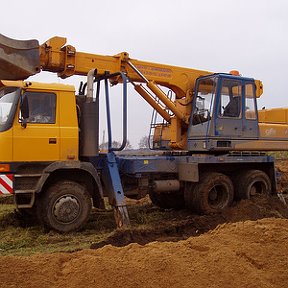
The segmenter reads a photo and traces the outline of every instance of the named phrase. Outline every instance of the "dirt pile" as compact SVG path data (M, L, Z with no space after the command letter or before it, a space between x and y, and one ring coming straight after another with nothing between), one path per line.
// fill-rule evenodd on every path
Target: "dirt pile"
M122 230L116 230L106 239L98 243L93 243L91 246L92 249L97 249L109 244L120 247L125 246L131 243L137 243L143 245L155 241L163 242L166 241L175 241L184 240L192 236L198 236L211 230L216 228L218 225L226 223L231 223L248 220L256 220L266 218L284 218L288 219L288 207L283 204L276 195L272 197L267 197L263 196L254 198L250 200L242 200L240 203L236 202L230 207L220 213L218 213L207 215L197 215L193 214L189 211L182 210L178 211L175 210L163 211L167 217L159 220L157 224L141 227L135 226L130 229ZM150 206L145 206L145 210L146 214L153 213L155 207Z
M178 226L178 235L187 236L186 240L177 241L172 237L173 242L167 242L170 238L162 233L165 229L158 234L154 232L157 242L151 242L145 245L133 243L123 247L118 247L107 245L96 250L92 249L72 253L38 254L29 257L19 256L0 256L0 287L50 287L139 287L244 287L287 287L288 253L286 246L288 238L288 209L275 198L270 199L262 198L254 201L244 201L220 214L196 217L185 219ZM118 233L115 242L122 246L126 244L127 232ZM147 234L136 234L135 239L144 239L142 244L153 240L147 231ZM128 242L133 240L133 232L129 231ZM194 233L199 236L188 237ZM172 222L165 225L172 225L176 224ZM164 223L159 223L160 228Z
M0 278L0 287L50 287L154 287L263 287L287 287L288 283L287 278L288 254L285 244L288 240L288 220L270 218L254 221L247 221L220 225L215 229L198 237L193 237L177 242L153 242L144 246L137 244L131 244L122 248L109 246L96 250L86 250L69 254L40 254L27 257L6 256L0 258L1 263Z
M284 193L287 193L288 191L288 163L287 159L277 159L277 161L275 163L277 170L280 174L281 175L278 187L278 190Z

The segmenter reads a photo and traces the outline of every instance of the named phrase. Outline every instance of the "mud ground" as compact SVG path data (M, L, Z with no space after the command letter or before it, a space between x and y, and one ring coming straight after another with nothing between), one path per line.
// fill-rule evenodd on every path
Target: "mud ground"
M213 287L217 288L228 287L288 287L287 273L288 269L288 208L276 197L261 197L250 200L244 200L227 209L220 214L202 215L194 215L187 211L176 211L172 210L162 211L167 216L154 225L115 231L104 240L91 245L90 249L69 253L40 253L29 256L0 256L0 287L105 287ZM155 209L146 198L145 202L134 202L129 204L139 206L141 212L145 211L149 220L149 214L155 213ZM284 192L287 184L288 177L283 180L281 188ZM286 168L284 161L280 166L283 172Z

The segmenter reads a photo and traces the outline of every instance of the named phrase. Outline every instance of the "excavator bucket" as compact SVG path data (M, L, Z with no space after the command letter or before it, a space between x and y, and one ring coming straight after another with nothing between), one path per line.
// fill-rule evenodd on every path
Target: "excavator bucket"
M36 40L16 40L12 39L0 34L0 79L7 80L23 80L39 72L40 70L39 42Z

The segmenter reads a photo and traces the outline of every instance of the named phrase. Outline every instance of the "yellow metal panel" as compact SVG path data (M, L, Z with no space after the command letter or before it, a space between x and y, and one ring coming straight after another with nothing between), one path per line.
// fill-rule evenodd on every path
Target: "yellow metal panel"
M48 124L28 123L26 128L23 128L16 118L14 122L13 133L13 161L55 161L59 160L59 127L56 122L56 124Z
M153 138L153 142L157 143L161 143L161 141L166 141L170 142L171 140L171 133L170 126L172 125L166 126L164 126L160 124L158 124L155 128Z
M255 140L251 141L248 141L240 143L235 145L235 150L244 151L287 151L288 149L288 141L282 140L277 141L275 140Z
M11 162L12 160L12 129L5 131L0 133L0 162Z
M270 109L260 110L258 112L259 118L259 122L270 123L275 123L284 124L288 123L288 108L272 108L274 109Z
M75 87L72 85L63 84L57 83L42 83L38 82L22 81L14 81L0 80L0 88L5 86L6 87L17 87L29 90L30 89L49 90L49 91L53 90L62 91L68 91L75 92Z
M288 140L288 124L281 124L263 123L259 123L259 130L260 138L272 138L276 140L279 138L283 138Z
M258 80L255 80L256 90L256 97L259 98L263 93L263 85L262 81Z
M60 113L59 117L60 121L59 123L60 127L60 137L61 141L60 146L60 160L77 160L78 158L79 144L78 146L79 140L79 131L77 118L76 105L76 101L74 93L67 91L61 91L61 97L59 97L59 109Z
M13 81L1 80L0 83L0 88L5 86L8 87L22 87L20 88L24 87L24 82L22 81Z
M259 140L251 140L253 141L248 140L235 145L235 150L258 151L288 151L288 124L283 124L263 123L259 123Z
M60 160L64 161L65 160L78 160L78 148L79 150L78 143L78 128L76 129L72 127L65 127L64 129L60 129L60 136L61 140L60 151Z
M30 88L31 89L35 89L53 91L63 91L75 92L75 88L73 85L69 85L60 83L48 83L30 82L26 82L28 81L24 82L24 87L28 88L27 89L28 92ZM15 81L11 81L9 82L13 82Z

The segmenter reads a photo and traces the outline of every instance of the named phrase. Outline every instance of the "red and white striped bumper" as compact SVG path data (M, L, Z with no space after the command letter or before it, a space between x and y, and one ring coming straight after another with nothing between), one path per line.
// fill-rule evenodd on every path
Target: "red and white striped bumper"
M0 197L2 193L4 195L9 195L13 193L13 175L11 174L1 174L0 177Z

